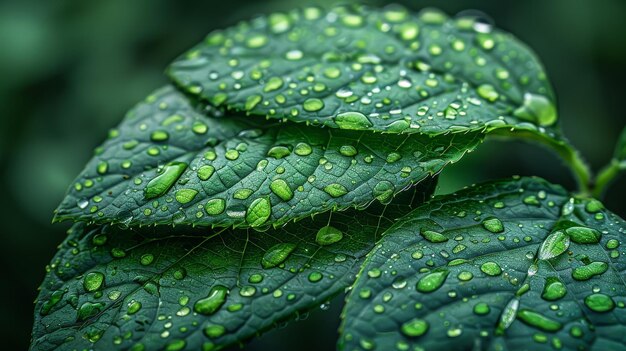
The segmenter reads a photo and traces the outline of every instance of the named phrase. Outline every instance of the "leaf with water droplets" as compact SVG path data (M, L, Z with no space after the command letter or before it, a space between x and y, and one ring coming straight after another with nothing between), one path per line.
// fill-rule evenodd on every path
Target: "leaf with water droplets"
M184 345L186 350L218 349L244 341L297 315L317 307L350 286L364 258L384 230L392 225L394 219L405 214L428 198L434 189L434 181L427 181L401 194L389 205L374 204L364 210L351 210L322 214L261 233L238 229L192 229L185 226L140 228L129 231L113 226L86 226L80 223L73 227L50 266L35 307L35 322L33 334L33 350L162 350L173 344Z
M394 6L379 10L354 5L335 8L327 12L313 7L262 17L211 33L201 42L169 66L168 75L185 90L214 105L269 117L345 129L386 131L392 133L418 133L437 134L462 131L525 130L559 139L560 134L554 95L541 64L530 49L509 34L493 27L472 16L451 18L432 8L414 14L401 7Z
M605 210L597 200L573 198L561 188L536 178L522 178L478 185L451 195L437 197L409 213L384 233L378 244L368 256L348 298L343 315L341 346L347 350L409 350L416 349L531 350L576 349L606 350L623 348L623 336L626 331L626 254L622 246L626 222ZM563 213L561 207L570 203L571 210Z
M130 112L110 139L101 146L75 182L79 186L72 186L56 214L56 220L70 219L99 223L120 223L128 227L159 224L187 224L196 226L253 227L261 230L319 213L351 207L363 207L376 200L386 203L408 186L440 172L447 164L458 161L465 153L475 148L482 140L480 133L445 135L435 137L388 135L382 143L379 135L369 132L307 127L303 124L287 123L277 126L254 117L217 117L218 112L208 110L206 116L201 113L202 106L196 106L187 96L167 86L151 95ZM106 170L99 166L107 163Z

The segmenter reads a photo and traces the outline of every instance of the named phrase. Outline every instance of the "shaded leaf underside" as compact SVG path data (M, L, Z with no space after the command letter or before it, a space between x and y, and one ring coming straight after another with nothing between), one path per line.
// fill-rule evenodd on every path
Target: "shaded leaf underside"
M89 227L79 223L74 226L49 267L35 308L36 314L32 350L114 349L119 350L215 350L250 338L300 313L317 307L350 286L365 256L382 232L392 224L394 219L420 204L432 193L435 181L429 180L402 194L398 202L387 205L376 204L363 211L351 210L323 214L262 233L253 230L231 229L216 231L182 228L120 229L114 226ZM320 236L318 230L330 227L334 236Z
M472 17L449 18L437 10L425 10L418 14L413 14L400 7L390 7L382 11L372 11L362 7L337 7L327 13L315 7L256 18L227 29L209 34L205 40L172 64L168 71L171 78L188 92L214 104L269 117L347 129L436 134L472 130L488 130L500 128L529 130L559 138L554 96L541 65L529 48L510 35Z
M626 335L626 263L622 242L626 223L603 208L599 201L573 199L561 188L534 177L517 180L489 183L435 199L413 211L388 230L368 257L349 297L344 313L342 347L347 350L406 350L416 348L422 350L461 349L508 350L532 349L537 350L565 349L594 350L623 349Z
M457 161L482 141L480 133L457 134L434 137L420 135L406 136L393 135L383 136L369 132L345 131L328 128L312 128L297 124L283 124L278 127L258 121L256 117L208 117L202 114L202 106L194 107L186 96L167 86L156 92L130 112L118 129L112 131L108 140L96 150L96 154L79 176L56 213L56 220L70 219L98 223L118 222L131 227L159 224L184 224L196 226L229 226L267 228L326 211L366 206L373 201L389 202L400 191L438 172L449 163Z

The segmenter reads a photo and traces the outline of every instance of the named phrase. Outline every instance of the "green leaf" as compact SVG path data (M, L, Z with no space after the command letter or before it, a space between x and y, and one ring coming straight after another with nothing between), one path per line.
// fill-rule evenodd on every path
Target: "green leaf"
M470 17L449 18L440 11L429 9L413 14L398 6L377 10L351 6L335 8L328 12L312 8L260 17L208 35L206 39L172 64L168 71L171 78L187 91L215 105L270 117L346 129L393 132L439 134L449 132L503 129L529 130L558 138L557 118L554 95L541 65L530 49L509 34Z
M481 142L482 136L477 133L458 134L434 137L389 135L383 138L375 133L306 127L300 124L282 124L278 127L256 118L231 116L219 117L216 111L203 111L216 117L208 117L202 114L203 105L195 106L186 96L169 86L156 92L130 112L119 128L111 131L109 139L100 147L79 176L56 212L56 220L72 219L97 223L121 223L130 227L159 224L188 224L196 226L248 226L263 229L326 211L365 206L375 200L387 202L400 191L438 172L449 163L455 162Z
M32 350L177 350L185 346L187 350L215 350L244 341L301 313L318 307L351 285L365 256L382 232L393 224L393 219L406 213L431 195L435 183L429 179L410 191L403 192L398 201L388 205L374 204L364 211L354 210L328 213L260 233L253 230L225 229L218 231L178 227L174 229L161 227L124 230L114 226L86 226L82 223L74 226L50 265L35 307L35 319Z
M626 261L622 244L626 222L606 210L598 200L573 198L563 189L536 178L524 178L478 185L451 195L436 198L411 212L386 231L374 250L369 254L350 295L345 309L341 344L345 349L388 350L424 349L520 350L585 349L602 350L623 349L626 324L624 309L626 298Z

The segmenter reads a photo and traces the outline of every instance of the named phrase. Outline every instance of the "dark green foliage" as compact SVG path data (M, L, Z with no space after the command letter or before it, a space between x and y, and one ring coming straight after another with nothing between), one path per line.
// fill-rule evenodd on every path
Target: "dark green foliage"
M521 350L586 349L608 350L622 348L626 331L626 285L624 279L626 268L622 238L626 223L603 208L598 200L574 198L564 190L539 179L523 178L519 180L488 183L435 199L411 212L386 232L366 261L349 297L344 313L342 345L347 350L366 349L369 344L380 350L423 348L428 349L470 349L476 345L481 349ZM443 238L434 241L432 232Z
M97 150L57 210L54 219L76 221L49 267L35 309L32 350L214 350L241 343L273 327L324 304L338 294L349 290L339 347L351 350L496 349L618 349L624 346L625 264L621 243L626 224L588 195L594 190L600 192L624 164L624 137L618 146L613 163L594 185L588 168L560 133L554 95L541 65L532 52L512 36L472 17L449 18L435 9L414 14L394 5L379 11L351 5L326 11L310 8L258 18L212 34L167 69L173 84L159 89L135 107ZM582 194L573 194L536 177L487 183L431 200L439 172L473 150L491 133L540 141L556 150L577 174Z

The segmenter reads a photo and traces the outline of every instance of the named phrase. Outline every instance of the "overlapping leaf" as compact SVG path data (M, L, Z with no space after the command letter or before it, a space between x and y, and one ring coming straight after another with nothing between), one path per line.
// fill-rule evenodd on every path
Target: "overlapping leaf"
M554 96L541 65L531 50L511 36L474 17L449 18L437 10L425 10L415 15L399 7L390 7L381 11L353 6L336 8L328 12L312 8L260 17L208 35L206 39L170 66L169 75L188 92L216 105L270 117L346 129L435 134L468 130L521 129L558 137L557 117Z
M489 183L436 199L411 212L385 233L380 242L368 257L346 305L343 328L342 347L348 350L413 350L469 349L476 350L612 350L623 349L626 342L626 262L623 244L626 222L607 211L595 200L572 198L561 188L535 178Z
M447 164L456 161L482 141L479 133L444 135L436 137L391 135L383 137L376 133L305 127L301 124L283 124L279 127L255 118L235 117L206 117L201 106L194 107L187 97L168 86L139 104L110 136L79 176L56 213L56 220L70 219L99 223L119 222L131 227L156 224L187 224L197 226L248 226L262 229L272 224L277 225L325 211L365 206L375 200L387 202L400 191L440 171Z
M331 212L262 233L252 230L228 229L223 232L204 229L167 228L133 229L122 230L113 226L93 227L78 224L73 227L50 266L35 308L35 320L32 350L216 350L252 337L299 313L319 306L351 285L365 256L382 232L392 224L394 219L410 211L414 204L421 204L432 192L434 181L428 180L401 195L398 202L388 205L374 204L364 211L354 210Z

